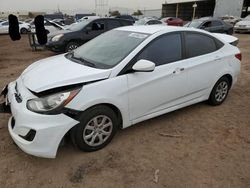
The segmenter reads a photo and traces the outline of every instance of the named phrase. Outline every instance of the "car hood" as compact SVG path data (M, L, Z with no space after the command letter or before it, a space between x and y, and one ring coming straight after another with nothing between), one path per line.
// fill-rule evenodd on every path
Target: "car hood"
M60 30L58 30L50 33L49 32L48 37L53 37L59 34L64 34L72 32L71 30L66 29L62 30L64 29Z
M237 25L250 25L250 21L246 20L245 21L241 21L237 22L236 26Z
M79 64L67 59L64 55L58 55L38 61L32 64L26 69L24 71L21 76L22 81L25 86L32 91L39 92L54 88L70 85L87 82L104 79L108 78L111 72L111 69L98 69Z

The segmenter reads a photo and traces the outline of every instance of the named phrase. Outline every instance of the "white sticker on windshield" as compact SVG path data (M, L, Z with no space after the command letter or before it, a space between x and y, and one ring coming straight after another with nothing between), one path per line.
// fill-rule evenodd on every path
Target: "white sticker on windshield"
M131 37L142 39L146 38L148 35L144 34L136 33L132 33L128 35Z

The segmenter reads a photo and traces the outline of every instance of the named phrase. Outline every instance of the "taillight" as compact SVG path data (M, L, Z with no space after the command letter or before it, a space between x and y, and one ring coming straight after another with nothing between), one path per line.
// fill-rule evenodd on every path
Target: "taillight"
M234 56L241 61L242 59L242 57L241 53L239 53Z

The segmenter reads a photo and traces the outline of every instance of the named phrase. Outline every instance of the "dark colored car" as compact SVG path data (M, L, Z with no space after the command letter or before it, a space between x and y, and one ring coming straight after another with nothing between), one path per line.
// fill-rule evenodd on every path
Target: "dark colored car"
M101 18L99 19L87 19L77 23L72 24L69 28L65 30L61 30L57 32L52 33L48 35L48 41L46 45L46 47L52 51L57 52L66 52L71 51L75 49L90 40L103 33L107 31L118 27L131 25L134 23L131 21L122 19L110 18Z
M206 30L210 32L217 33L224 33L232 35L233 33L233 27L232 25L227 23L220 19L212 18L204 18L202 19L197 19L192 21L185 25L187 27L192 27Z
M138 20L138 19L130 15L122 15L114 17L116 18L129 20L134 22Z
M162 18L161 21L162 21L168 25L177 26L183 26L183 20L179 18L173 17L165 17L167 18Z

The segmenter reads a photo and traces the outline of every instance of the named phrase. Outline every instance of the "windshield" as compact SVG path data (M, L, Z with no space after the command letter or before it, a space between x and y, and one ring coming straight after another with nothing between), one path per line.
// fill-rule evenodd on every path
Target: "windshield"
M145 19L141 19L137 21L136 20L135 25L145 25L146 21Z
M188 25L185 26L188 27L198 28L202 22L203 21L196 20L195 21L191 21Z
M85 27L89 22L90 24L90 20L83 20L83 21L75 23L74 23L67 29L73 31L77 31L83 29L83 27Z
M97 37L85 44L73 51L73 54L67 56L67 58L75 59L80 60L80 63L85 65L103 69L111 68L116 65L123 59L143 41L149 36L146 34L138 33L126 31L112 30L101 35Z

